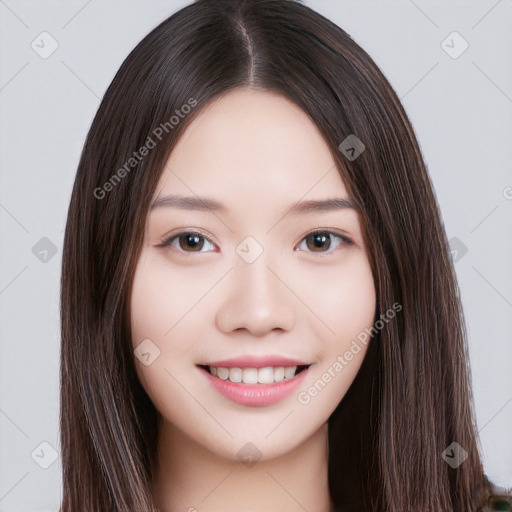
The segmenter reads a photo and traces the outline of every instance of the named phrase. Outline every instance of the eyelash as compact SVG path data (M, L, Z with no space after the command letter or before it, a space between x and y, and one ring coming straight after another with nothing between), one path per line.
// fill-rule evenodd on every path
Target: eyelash
M301 239L300 243L301 243L308 238L317 234L321 234L332 235L340 240L339 246L332 249L330 247L328 251L320 251L316 253L313 251L304 251L313 254L318 254L320 258L331 254L341 246L349 246L353 245L353 241L345 235L324 229L325 230L314 230ZM165 248L169 246L182 235L198 235L206 239L209 243L213 244L207 236L199 231L192 230L190 231L182 231L171 236L163 240L160 244L156 245L157 248ZM176 249L182 254L188 257L194 254L205 252L212 252L210 251L184 251L180 249Z

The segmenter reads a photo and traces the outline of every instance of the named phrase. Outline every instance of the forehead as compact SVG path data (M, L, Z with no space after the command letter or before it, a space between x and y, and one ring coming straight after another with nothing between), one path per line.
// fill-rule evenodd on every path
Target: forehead
M260 210L262 206L270 206L270 202L281 207L298 201L331 197L343 198L347 196L346 189L337 169L329 147L308 115L288 99L275 93L241 89L227 94L214 101L191 122L173 150L162 173L154 198L172 195L201 196L214 197L224 204Z

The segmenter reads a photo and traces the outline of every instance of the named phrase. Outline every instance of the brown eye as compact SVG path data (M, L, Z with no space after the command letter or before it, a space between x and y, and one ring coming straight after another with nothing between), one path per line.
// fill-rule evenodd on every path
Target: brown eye
M182 232L168 238L156 247L164 247L171 246L180 252L188 253L199 252L209 252L201 249L205 248L205 242L214 245L205 236L197 232Z
M341 245L349 246L354 243L346 236L328 231L316 231L303 238L301 243L306 242L306 252L318 253L322 254L324 253L328 254L332 252ZM207 250L201 250L205 247L205 243L214 247L214 244L205 236L198 232L188 232L184 231L176 234L168 238L156 247L172 247L179 252L184 253L191 253L212 252ZM333 246L333 239L335 240L334 245L334 249L330 251Z
M178 236L179 244L180 248L184 248L191 247L194 252L200 251L204 244L204 238L202 235L195 233L186 233Z
M329 233L323 233L317 232L306 237L306 244L309 249L313 251L322 251L322 249L328 249L331 244L331 239ZM307 242L311 241L311 243Z
M332 246L332 238L339 240L334 244L334 250L341 245L352 245L352 241L346 237L342 235L327 231L317 231L311 233L304 238L302 242L306 242L307 252L325 253L334 252L329 250Z

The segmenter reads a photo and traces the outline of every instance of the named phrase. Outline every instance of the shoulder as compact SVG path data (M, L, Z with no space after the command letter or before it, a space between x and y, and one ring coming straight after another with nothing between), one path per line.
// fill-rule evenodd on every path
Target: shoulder
M512 511L512 494L504 493L503 494L491 494L487 496L478 512L504 511Z

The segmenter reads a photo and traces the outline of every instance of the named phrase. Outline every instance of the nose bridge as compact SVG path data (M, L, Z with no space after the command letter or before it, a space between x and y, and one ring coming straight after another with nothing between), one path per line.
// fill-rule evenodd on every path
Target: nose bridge
M287 330L292 329L295 322L293 294L287 288L280 278L276 258L271 258L271 251L264 250L253 259L243 256L249 254L254 255L254 247L250 247L251 241L240 244L245 253L235 255L234 266L232 270L226 295L221 301L217 314L219 327L226 331L244 328L256 335L261 335L276 328Z
M279 251L273 251L269 245L269 236L262 242L260 236L258 240L251 236L247 236L235 249L236 254L234 258L234 276L237 288L241 285L241 289L237 290L237 293L244 293L243 289L245 284L246 291L251 293L252 297L257 300L270 301L276 294L280 294L278 288L283 285L270 269L279 268L279 263L275 253Z
M280 292L277 288L283 284L277 278L274 272L270 270L273 266L267 253L264 253L254 261L249 263L240 258L235 264L234 273L237 285L241 285L237 293L245 294L258 301L263 301L264 304L272 302Z

